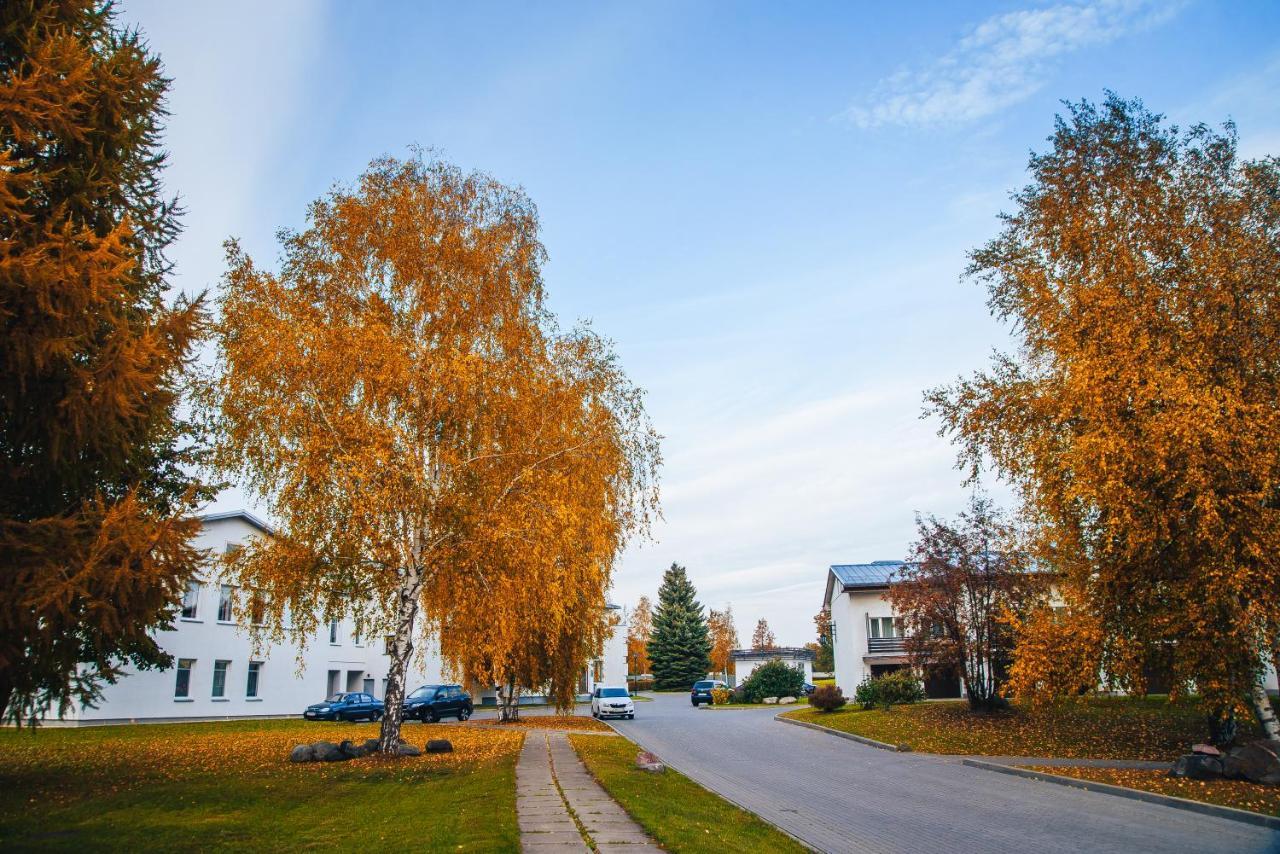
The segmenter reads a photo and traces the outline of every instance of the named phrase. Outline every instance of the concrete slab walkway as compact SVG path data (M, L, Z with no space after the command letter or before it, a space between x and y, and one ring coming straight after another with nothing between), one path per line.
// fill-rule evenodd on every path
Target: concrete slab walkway
M522 851L538 853L553 850L586 852L592 849L603 854L640 854L662 851L591 776L573 750L564 732L528 732L517 766L517 808Z

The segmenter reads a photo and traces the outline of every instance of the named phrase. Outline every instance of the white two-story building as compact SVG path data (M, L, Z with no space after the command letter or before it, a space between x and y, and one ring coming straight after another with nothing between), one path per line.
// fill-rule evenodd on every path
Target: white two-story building
M878 676L909 666L902 626L886 596L890 583L904 562L883 560L864 564L839 564L829 566L824 597L824 606L830 609L836 684L849 696L867 676ZM926 695L931 698L957 698L964 695L959 674L942 669L922 674ZM1277 689L1277 675L1269 667L1264 679L1268 690L1274 693Z
M240 624L234 601L239 589L211 571L190 581L172 629L155 633L159 645L174 657L174 666L164 670L129 670L113 685L103 685L102 700L93 708L76 708L63 720L74 723L297 716L309 705L337 692L360 691L384 698L390 662L383 637L365 637L350 619L329 622L311 638L293 637L286 623L286 640L255 651L247 627ZM273 535L269 526L246 511L206 515L195 545L216 555L235 549L255 537ZM579 686L582 693L590 693L598 682L625 685L625 625L616 629L599 658L589 663ZM406 679L407 687L451 681L437 653L427 648ZM477 705L495 702L492 689L477 695Z

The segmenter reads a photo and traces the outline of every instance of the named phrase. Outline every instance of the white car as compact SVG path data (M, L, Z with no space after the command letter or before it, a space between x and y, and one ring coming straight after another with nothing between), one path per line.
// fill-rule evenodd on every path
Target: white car
M627 687L613 687L601 686L596 688L592 695L591 704L592 715L597 718L614 717L624 717L628 719L634 719L634 704Z

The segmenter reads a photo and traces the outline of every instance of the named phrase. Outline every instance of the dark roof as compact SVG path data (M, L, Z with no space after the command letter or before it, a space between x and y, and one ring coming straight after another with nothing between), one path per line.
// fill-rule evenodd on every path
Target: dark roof
M812 650L805 648L775 647L766 649L736 649L731 651L731 657L735 660L745 660L762 659L771 660L777 658L807 659L811 660L816 656Z
M270 536L274 537L275 533L270 526L246 510L236 510L228 512L205 514L199 516L200 521L204 523L232 519L240 519L255 528Z
M862 564L843 564L830 566L830 571L844 587L876 587L887 586L896 572L905 565L902 561L881 560Z

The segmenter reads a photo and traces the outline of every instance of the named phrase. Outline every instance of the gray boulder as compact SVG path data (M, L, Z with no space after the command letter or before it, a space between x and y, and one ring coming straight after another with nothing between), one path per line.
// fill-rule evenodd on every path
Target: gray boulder
M1174 777L1198 780L1206 780L1221 779L1224 769L1222 760L1217 757L1200 754L1185 754L1176 760L1169 775Z
M396 749L396 755L404 757L414 757L422 755L422 750L414 745L406 743L399 743Z
M659 760L657 756L647 751L638 751L636 759L636 767L642 770L653 773L661 773L665 772L665 765Z
M339 746L327 741L321 741L316 743L312 746L314 761L329 762L343 761L352 758L343 752Z
M763 703L768 704L776 704L780 701L778 697L763 697Z
M437 753L442 753L453 752L453 747L450 741L446 739L431 739L426 744L426 752L430 754Z
M1246 780L1254 783L1273 786L1280 785L1280 741L1262 739L1231 749L1228 754L1222 761L1224 777Z
M365 739L363 746L367 754L370 755L379 751L380 747L380 740L376 738Z
M786 696L778 699L778 704L781 705L791 704L796 702L796 698L792 696Z
M314 761L314 755L312 746L307 744L299 744L294 747L289 756L289 762L309 762Z

